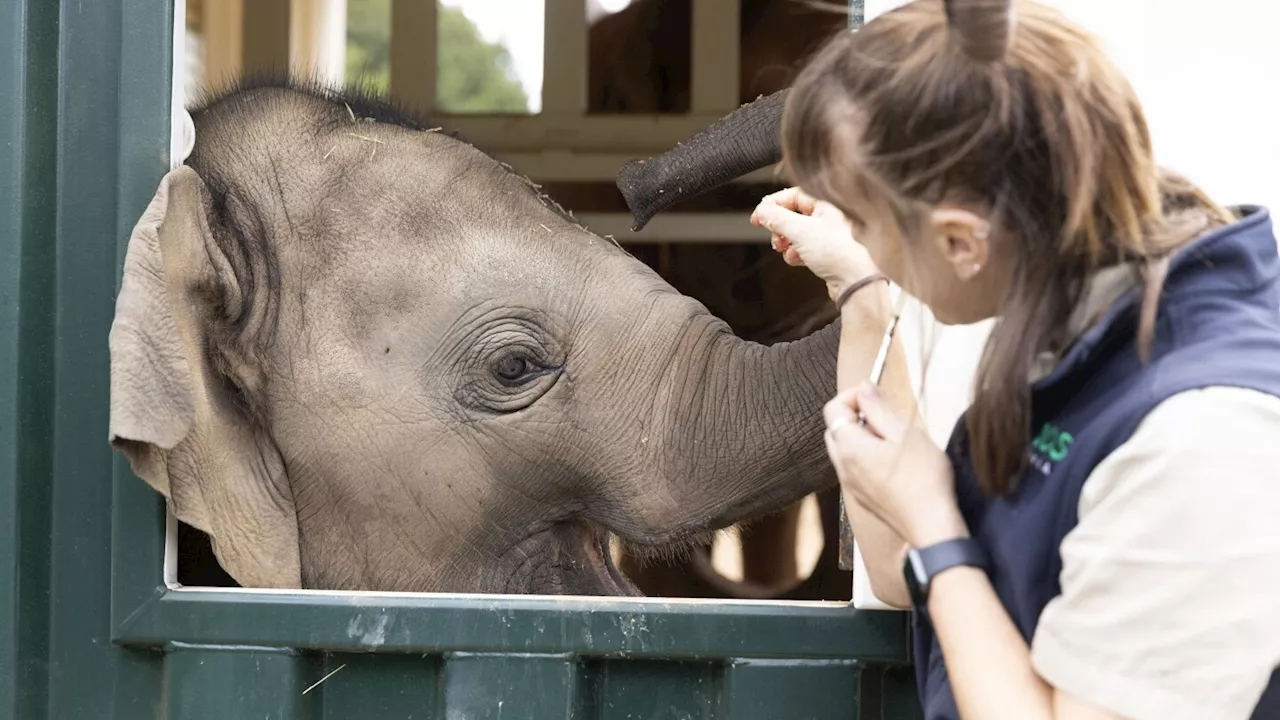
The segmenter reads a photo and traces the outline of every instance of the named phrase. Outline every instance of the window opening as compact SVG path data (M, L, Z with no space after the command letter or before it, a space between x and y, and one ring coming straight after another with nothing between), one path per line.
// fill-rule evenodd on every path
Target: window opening
M679 289L703 302L742 336L769 343L805 336L833 319L821 283L785 266L763 245L768 236L745 222L749 211L763 194L786 185L776 169L758 172L654 219L642 234L630 233L630 217L612 181L621 162L661 152L752 97L787 85L807 51L846 20L823 10L809 17L793 6L774 18L766 3L734 0L522 0L514 10L510 0L443 0L437 3L384 0L185 0L181 89L174 93L190 103L202 91L257 65L286 64L295 72L314 72L329 84L362 84L429 111L491 153L529 175L598 234L613 237ZM170 516L166 552L166 580L186 586L232 587L235 582L216 564L207 537ZM809 496L780 523L795 525L794 578L777 586L781 590L813 572L824 544L816 496ZM707 560L728 580L745 581L743 547L753 530L721 532L706 550ZM618 562L626 564L626 553L614 537L610 551ZM770 45L786 48L793 58L769 52Z

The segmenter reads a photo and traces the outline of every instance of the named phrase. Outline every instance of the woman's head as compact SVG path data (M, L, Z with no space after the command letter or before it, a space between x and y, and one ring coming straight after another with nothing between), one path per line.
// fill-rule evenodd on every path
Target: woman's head
M953 325L1000 317L984 355L969 420L979 472L988 488L1000 490L1021 467L1029 432L1028 375L1036 352L1051 348L1092 269L1124 261L1142 261L1158 272L1168 251L1205 227L1172 222L1166 206L1177 191L1203 209L1214 207L1193 190L1182 192L1155 165L1145 118L1132 88L1090 35L1047 6L1027 0L918 0L880 16L854 33L840 33L818 52L792 86L783 121L783 154L792 179L809 193L842 209L854 224L855 233L883 271L926 304L940 321Z
M1158 184L1145 121L1132 89L1087 34L1042 4L1001 0L918 0L875 19L856 33L842 33L818 53L792 87L783 124L785 157L799 184L848 213L862 232L859 236L885 271L932 307L942 322L969 323L995 316L1018 274L1044 265L1084 267L1114 260L1127 251L1141 255L1145 230L1160 214Z

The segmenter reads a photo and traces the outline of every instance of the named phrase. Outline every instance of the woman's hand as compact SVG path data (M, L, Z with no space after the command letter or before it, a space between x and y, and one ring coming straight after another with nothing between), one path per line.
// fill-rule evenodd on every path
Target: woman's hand
M825 282L833 298L848 284L877 271L865 249L853 239L849 222L838 209L828 203L816 201L795 186L766 196L752 213L751 222L772 232L772 248L783 254L784 261L793 266L804 266Z
M950 462L922 428L898 416L883 401L869 382L839 394L824 407L824 415L828 429L825 435L827 449L843 491L892 529L912 547L924 547L940 541L969 535L956 503L953 473ZM865 427L858 423L859 412L865 419Z

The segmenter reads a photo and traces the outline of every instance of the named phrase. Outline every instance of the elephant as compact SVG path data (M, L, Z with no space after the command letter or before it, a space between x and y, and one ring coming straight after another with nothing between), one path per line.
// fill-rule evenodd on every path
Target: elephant
M179 520L208 535L220 566L242 587L424 592L638 595L610 558L610 537L658 554L700 543L721 528L778 510L837 483L822 441L821 405L834 394L839 320L799 341L764 346L741 338L699 302L680 293L615 243L591 233L523 176L461 139L377 98L293 82L244 82L193 107L196 144L184 164L166 174L130 237L110 335L110 441L142 480L164 496Z
M832 321L836 314L822 283L789 267L767 247L716 243L637 245L631 251L680 291L696 297L746 339L767 343L799 339ZM812 575L794 588L798 572L795 549L800 519L799 503L753 522L742 535L743 583L733 583L720 576L710 564L710 546L656 559L631 554L626 544L619 564L647 594L690 597L782 597L804 599L850 599L852 574L839 568L837 527L840 509L836 490L817 496L825 543ZM624 9L593 22L588 31L588 112L614 114L689 113L691 94L692 0L636 0ZM739 102L787 88L804 58L823 41L846 26L848 14L797 0L739 0ZM549 183L546 191L570 209L626 210L615 186L588 183ZM777 185L722 186L705 195L687 199L684 209L722 211L727 208L748 211L763 195L781 188Z

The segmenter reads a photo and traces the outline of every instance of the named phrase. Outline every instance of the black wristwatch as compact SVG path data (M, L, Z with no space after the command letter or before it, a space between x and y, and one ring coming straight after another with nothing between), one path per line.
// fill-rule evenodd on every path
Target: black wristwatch
M921 610L926 609L932 579L942 572L955 567L966 566L978 567L986 570L988 566L987 554L978 541L972 538L957 538L937 543L920 549L908 548L903 569L905 583L914 607Z

